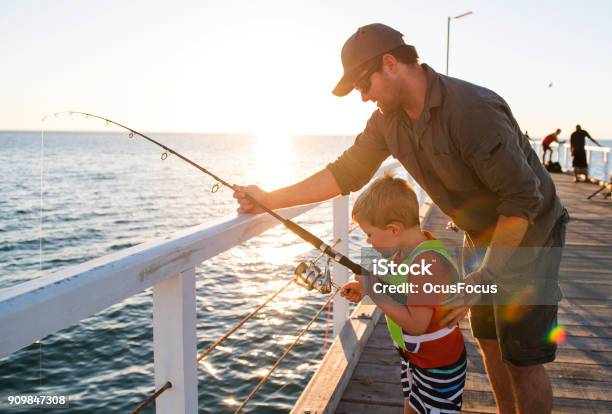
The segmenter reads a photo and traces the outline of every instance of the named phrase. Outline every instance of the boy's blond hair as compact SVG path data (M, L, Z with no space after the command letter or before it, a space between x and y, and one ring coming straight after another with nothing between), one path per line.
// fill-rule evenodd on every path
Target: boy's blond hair
M352 212L352 217L354 221L361 222L365 221L376 227L383 229L389 224L395 222L401 223L407 228L420 225L419 214L419 206L417 197L411 185L405 180L395 176L394 172L387 170L382 177L377 179L359 195L354 204Z

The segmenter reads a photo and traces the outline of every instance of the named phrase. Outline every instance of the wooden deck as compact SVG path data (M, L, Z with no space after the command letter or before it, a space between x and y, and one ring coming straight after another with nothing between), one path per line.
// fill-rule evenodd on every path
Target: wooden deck
M565 297L560 304L559 321L566 329L567 339L559 348L556 361L545 366L552 380L555 413L612 413L612 300L612 202L600 197L587 201L585 197L595 190L596 186L572 183L570 176L556 174L554 178L560 195L572 218L568 230L561 270L561 284ZM360 358L341 396L335 412L339 414L377 413L381 414L402 413L402 395L399 383L399 366L397 354L393 350L385 325L384 318L380 318L362 350ZM466 341L469 362L463 409L467 413L495 413L496 409L479 351L471 335L468 322L464 320L461 325ZM461 235L445 229L447 218L434 206L425 227L450 245L460 243Z

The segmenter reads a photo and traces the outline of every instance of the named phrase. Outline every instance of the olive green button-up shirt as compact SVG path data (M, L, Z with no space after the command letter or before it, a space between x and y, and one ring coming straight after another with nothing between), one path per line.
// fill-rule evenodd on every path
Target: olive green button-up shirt
M403 110L384 114L376 110L367 123L365 130L358 135L353 145L335 161L327 165L344 194L358 190L368 183L383 161L390 156L396 158L443 212L452 218L458 227L481 240L490 239L499 215L524 217L530 222L522 246L542 246L548 238L556 221L562 214L563 208L550 175L543 167L504 100L492 91L464 81L439 74L423 63L427 76L427 90L424 109L418 120L414 124Z

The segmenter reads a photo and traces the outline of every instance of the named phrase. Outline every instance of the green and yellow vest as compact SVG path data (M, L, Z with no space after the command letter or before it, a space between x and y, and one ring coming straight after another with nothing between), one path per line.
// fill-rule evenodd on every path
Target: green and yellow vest
M457 278L461 275L459 268L451 254L448 252L443 243L435 239L425 241L416 246L406 258L401 263L411 265L416 257L425 252L430 251L436 252L443 257L452 265L456 272ZM405 335L401 327L389 317L385 315L387 325L391 338L396 346L403 350L407 350L404 337ZM450 333L453 329L444 328L439 331L418 336L413 338L421 339L417 342L423 342L436 339ZM398 275L387 275L383 277L383 281L388 284L401 285L408 282L408 275ZM416 352L418 348L417 349L411 352Z

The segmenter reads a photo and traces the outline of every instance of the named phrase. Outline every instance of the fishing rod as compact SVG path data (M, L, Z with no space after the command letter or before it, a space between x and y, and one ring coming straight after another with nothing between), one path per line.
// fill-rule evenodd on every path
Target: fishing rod
M278 220L289 230L321 252L328 256L336 262L347 268L357 275L370 275L369 271L334 249L333 247L325 243L319 238L307 230L291 220L281 216L257 200L249 194L245 193L247 199L258 207ZM205 174L213 178L217 183L213 186L212 191L214 194L219 188L220 184L230 189L234 190L234 186L205 168L167 146L127 126L104 117L89 113L77 111L65 111L52 114L57 117L58 115L67 114L71 115L76 114L103 120L106 125L112 124L129 131L129 139L137 135L164 149L165 152L160 156L162 160L166 160L169 154L173 154ZM43 121L48 118L44 116Z
M596 191L587 197L587 200L589 200L593 198L593 197L601 192L607 188L608 188L609 184L605 183ZM608 194L603 197L605 198L609 197L609 194Z

